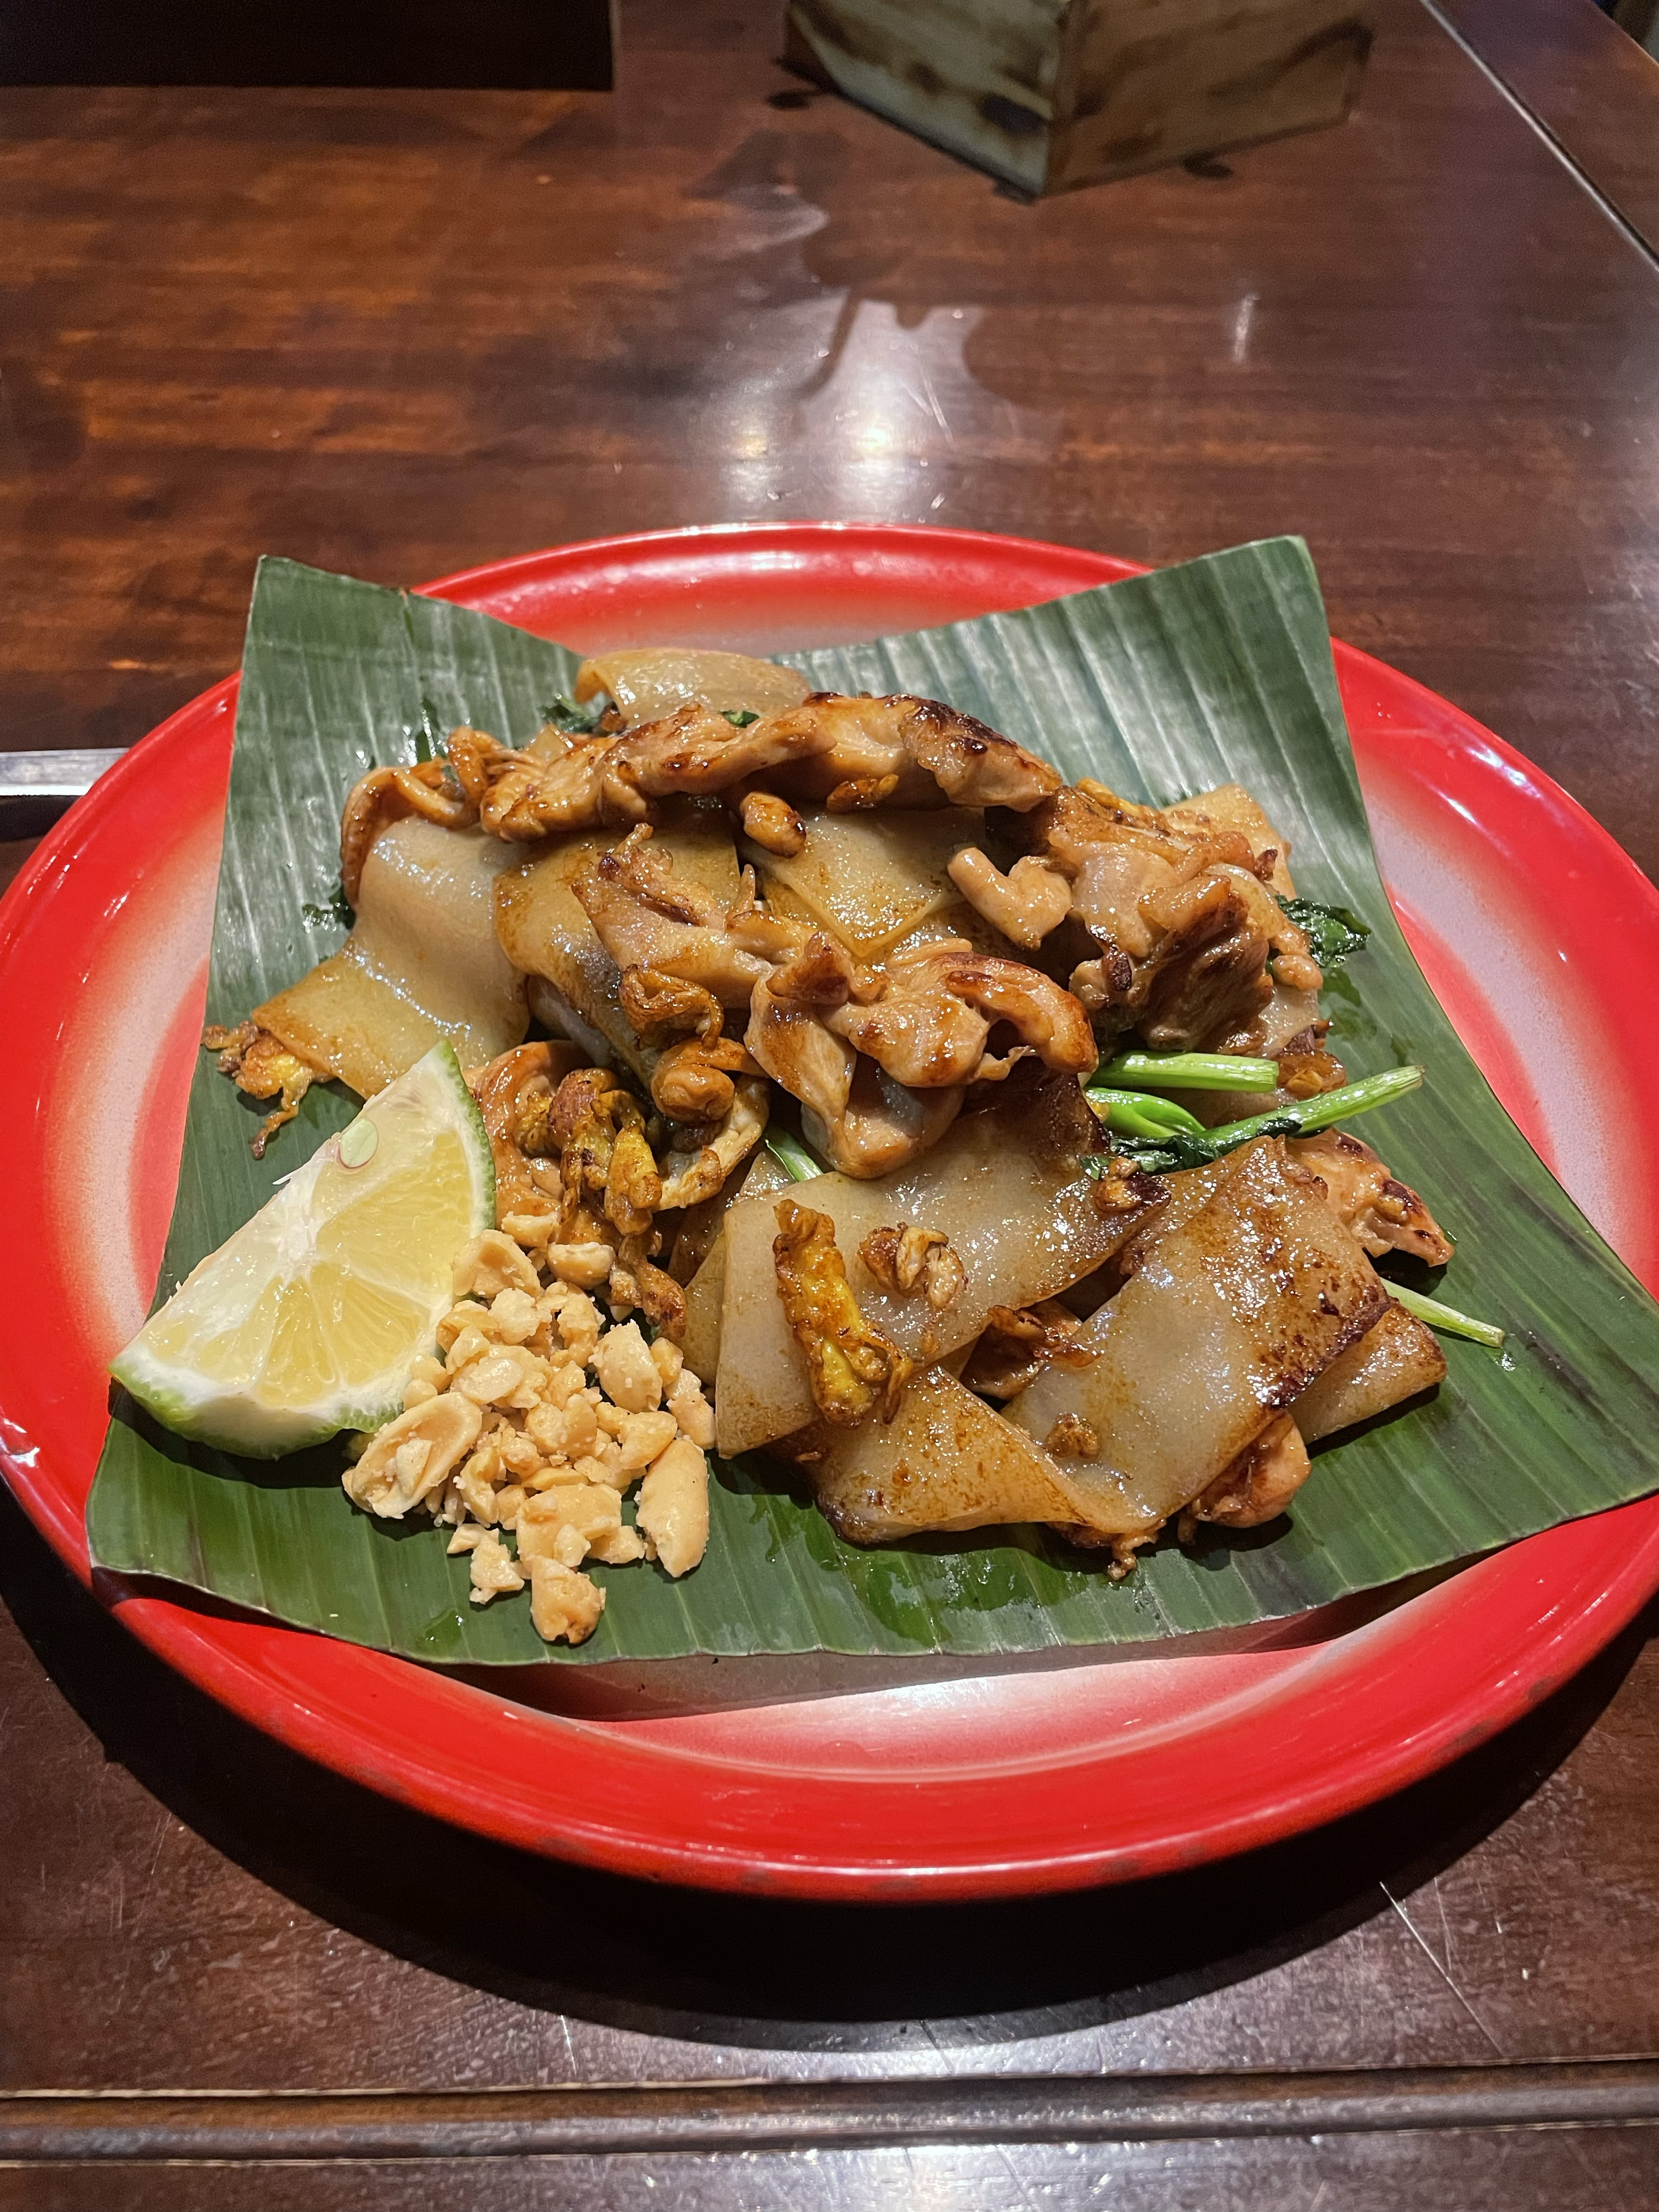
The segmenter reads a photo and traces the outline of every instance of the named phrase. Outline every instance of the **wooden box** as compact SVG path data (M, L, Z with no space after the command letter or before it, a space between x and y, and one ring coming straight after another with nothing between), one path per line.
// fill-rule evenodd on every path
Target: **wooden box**
M1340 121L1355 100L1370 40L1368 0L787 0L786 60L789 65L1031 194L1046 194Z

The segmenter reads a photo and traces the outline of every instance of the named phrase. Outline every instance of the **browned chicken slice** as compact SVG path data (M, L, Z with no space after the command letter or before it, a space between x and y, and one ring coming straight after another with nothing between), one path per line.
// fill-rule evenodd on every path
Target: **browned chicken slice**
M549 1163L548 1119L556 1085L582 1065L582 1051L576 1045L544 1041L518 1047L465 1073L489 1136L495 1170L497 1218L544 1214L559 1205L560 1188L556 1165ZM538 1180L532 1158L539 1163L541 1180Z
M750 1017L744 1039L746 1050L763 1072L795 1097L820 1127L836 1124L846 1110L850 1094L856 1054L851 1046L825 1028L817 1008L775 988L778 975L789 981L788 967L762 977L752 992Z
M1295 896L1295 886L1288 867L1290 844L1248 789L1235 782L1215 787L1160 810L1164 822L1181 834L1191 830L1237 832L1249 847L1255 872L1275 891L1288 898ZM1102 787L1085 779L1079 787L1091 795L1099 795Z
M1033 968L979 952L962 939L946 940L889 960L881 994L866 1005L850 1000L825 1015L826 1024L908 1088L933 1088L1002 1078L1018 1059L1034 1054L1049 1067L1081 1074L1095 1066L1098 1051L1087 1016L1075 997ZM987 1048L992 1030L1005 1024L1018 1042L1003 1057L990 1054Z
M1185 1049L1217 1044L1256 1021L1278 990L1316 993L1323 980L1304 934L1284 913L1269 885L1282 864L1282 846L1267 842L1265 816L1255 837L1224 817L1237 808L1183 817L1124 801L1096 783L1058 791L1026 815L1018 831L1028 851L1005 878L977 853L960 856L952 879L985 916L1029 938L1058 907L1057 882L1068 890L1064 915L1081 937L1084 957L1074 961L1070 986L1089 1011L1139 1033L1155 1048Z
M901 1085L826 1027L817 1009L780 997L770 977L756 986L744 1044L754 1062L801 1103L804 1130L809 1142L841 1172L865 1180L887 1173L918 1158L938 1142L959 1113L963 1094L960 1087L917 1091Z
M625 732L573 738L549 729L521 751L470 727L451 732L446 760L370 770L351 790L342 818L342 873L347 899L354 903L363 860L380 828L412 811L450 829L480 822L492 836L511 842L535 842L550 835L605 828L626 829L653 817L653 801L675 793L700 794L722 792L827 747L829 732L787 725L787 717L771 716L743 728L700 702Z
M1189 877L1143 899L1141 911L1160 933L1138 980L1146 992L1134 1026L1153 1050L1195 1049L1258 1010L1272 994L1267 966L1271 940L1233 871L1196 868Z
M1033 950L1068 917L1072 905L1071 888L1066 878L1030 854L1019 858L1005 875L977 847L967 846L955 854L947 866L951 879L979 915L1013 943Z
M823 800L832 810L890 804L902 808L949 803L971 807L1000 806L1023 812L1060 787L1061 780L1054 767L975 719L936 701L900 695L883 697L822 693L770 720L771 726L805 739L802 762L770 779L791 798Z
M1074 1343L1083 1325L1078 1316L1057 1299L1047 1299L1030 1308L994 1307L960 1378L970 1389L1003 1402L1017 1396L1050 1364L1087 1359L1088 1354L1076 1352Z
M1239 1529L1261 1526L1283 1513L1311 1471L1306 1444L1290 1413L1279 1414L1180 1515L1177 1526L1178 1540L1189 1543L1201 1522Z
M821 750L826 741L821 734L787 726L787 716L768 716L743 727L699 701L618 734L599 734L576 742L562 757L538 763L521 757L522 766L497 786L481 817L495 835L530 841L553 832L636 824L653 818L653 802L675 794L702 795L720 793Z
M903 1164L944 1134L971 1082L1003 1079L1019 1059L1034 1056L1062 1073L1081 1073L1097 1056L1086 1017L1071 995L1038 972L949 939L879 969L860 969L835 941L820 933L802 951L755 987L745 1045L755 1063L803 1103L810 1137L842 1172L869 1176ZM1001 1056L987 1051L994 1027L1006 1024L1017 1042Z
M957 1119L966 1095L962 1088L917 1090L898 1084L873 1062L855 1054L849 1094L841 1115L831 1123L803 1110L803 1127L809 1139L840 1172L866 1179L884 1176L905 1166L931 1151Z
M407 766L372 769L351 788L343 810L341 836L341 879L344 896L354 910L357 904L364 862L376 838L391 823L416 813L446 829L465 829L478 819L478 806L441 761L432 761Z
M824 751L829 741L826 732L796 721L799 708L762 718L741 728L714 710L695 702L658 720L636 726L617 741L615 775L623 778L647 799L678 793L698 796L728 791L735 783L766 775Z
M1443 1266L1452 1259L1454 1248L1416 1190L1395 1178L1376 1151L1343 1130L1329 1130L1290 1141L1288 1150L1301 1166L1320 1176L1338 1212L1374 1258L1393 1249L1406 1252L1432 1266Z
M1005 1077L1018 1059L1033 1054L1052 1067L1079 1074L1092 1067L1098 1054L1086 1017L1073 996L1035 968L980 952L963 939L939 939L890 956L884 968L861 968L832 938L818 933L796 957L773 971L768 983L769 1000L778 1006L817 1016L831 1034L846 1041L909 1088L939 1088ZM996 1024L1006 1024L1018 1042L1002 1059L986 1054L987 1040Z
M670 857L650 844L650 825L643 825L575 878L573 888L605 952L620 970L640 968L702 988L726 1007L747 1005L757 983L803 946L809 933L802 926L775 918L748 892L730 906L675 867Z

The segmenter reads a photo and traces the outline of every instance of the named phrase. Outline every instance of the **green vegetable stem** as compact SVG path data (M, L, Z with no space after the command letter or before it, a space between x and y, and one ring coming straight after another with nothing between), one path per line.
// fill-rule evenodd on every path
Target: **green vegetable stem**
M1387 1286L1393 1299L1428 1326L1443 1333L1461 1336L1494 1349L1501 1349L1505 1340L1505 1331L1496 1325L1470 1316L1430 1297L1389 1280Z
M797 1182L806 1182L823 1175L827 1170L799 1138L785 1129L768 1130L764 1141L767 1148L777 1163Z
M1130 1050L1100 1065L1091 1081L1146 1091L1176 1090L1273 1091L1279 1085L1279 1070L1275 1060L1225 1054L1181 1053L1162 1054Z
M1194 1115L1172 1100L1146 1092L1091 1086L1084 1093L1093 1111L1117 1134L1164 1143L1173 1130L1202 1133L1203 1126Z
M1369 1077L1304 1101L1290 1101L1265 1113L1197 1132L1176 1127L1160 1137L1149 1139L1127 1132L1117 1147L1152 1171L1163 1172L1208 1164L1242 1145L1264 1135L1298 1136L1312 1133L1391 1102L1422 1085L1424 1069L1408 1065Z

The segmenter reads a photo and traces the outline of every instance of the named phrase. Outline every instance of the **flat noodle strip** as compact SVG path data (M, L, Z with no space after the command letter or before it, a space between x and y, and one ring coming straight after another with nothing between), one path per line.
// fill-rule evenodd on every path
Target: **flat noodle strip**
M1224 1159L1212 1197L1180 1228L1162 1238L1130 1281L1090 1322L1077 1341L1095 1355L1087 1367L1052 1367L1010 1405L1009 1416L1052 1450L1066 1449L1066 1473L1112 1512L1122 1534L1150 1533L1205 1489L1268 1424L1382 1316L1388 1296L1363 1249L1328 1203L1322 1182L1289 1162L1281 1139L1263 1139Z

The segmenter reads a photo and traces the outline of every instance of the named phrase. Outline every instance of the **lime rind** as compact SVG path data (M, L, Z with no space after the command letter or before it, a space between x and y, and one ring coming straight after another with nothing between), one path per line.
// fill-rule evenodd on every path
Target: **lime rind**
M408 1299L419 1322L412 1323L408 1344L378 1375L356 1376L305 1405L276 1402L258 1394L257 1375L238 1388L191 1364L187 1348L158 1343L199 1311L204 1333L215 1336L227 1304L235 1308L252 1270L267 1283L305 1273L307 1259L320 1260L318 1239L343 1207L313 1212L313 1195L325 1172L342 1173L338 1137L325 1141L227 1243L204 1260L110 1364L110 1372L164 1427L186 1438L246 1456L274 1460L319 1443L343 1430L373 1431L399 1411L410 1360L431 1346L435 1323L448 1304L448 1251L421 1255L433 1261L428 1296L412 1269L409 1280L387 1281L385 1237L376 1242L377 1265L351 1270L366 1283ZM490 1227L495 1222L495 1179L489 1136L452 1044L442 1041L365 1106L349 1129L380 1113L380 1128L391 1124L405 1142L371 1146L351 1173L363 1177L351 1206L372 1205L375 1187L416 1156L405 1140L421 1129L459 1138L465 1176L470 1235Z

